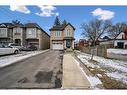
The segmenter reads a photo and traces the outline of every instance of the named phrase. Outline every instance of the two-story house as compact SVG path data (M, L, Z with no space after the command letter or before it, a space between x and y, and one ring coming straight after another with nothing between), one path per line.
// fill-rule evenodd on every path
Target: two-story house
M8 43L13 42L13 24L11 23L1 23L0 26L0 43L4 43L4 44Z
M59 50L70 49L74 49L74 39L75 41L74 37L74 33L75 29L74 26L73 26L69 23L68 23L64 20L62 24L60 22L58 16L56 18L53 26L50 30L50 48L54 50Z
M38 49L46 49L50 47L50 36L36 23L27 23L26 25L25 23L26 37L25 36L26 43L27 45L32 44L38 47Z
M31 44L36 46L39 50L46 49L50 48L50 36L36 23L28 23L24 24L20 23L1 23L0 26L0 43L6 44L11 43L15 43L19 45L26 46Z
M24 25L20 23L16 23L14 24L13 25L13 42L19 45L25 45L25 41L24 38L25 38L24 35L25 37L24 32L25 32L24 29Z

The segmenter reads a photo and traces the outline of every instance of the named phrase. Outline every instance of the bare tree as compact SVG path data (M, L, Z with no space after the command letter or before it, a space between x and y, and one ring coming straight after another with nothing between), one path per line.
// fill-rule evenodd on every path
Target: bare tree
M81 24L82 34L80 34L84 37L87 37L91 42L92 40L92 45L95 46L96 45L96 41L98 41L98 40L104 33L109 31L109 30L112 25L111 21L108 20L104 21L96 19L92 20L91 21L87 23L83 23Z
M112 26L112 25L111 21L107 20L106 21L95 19L93 20L89 21L91 22L81 24L82 34L80 34L84 37L86 37L92 42L92 46L95 46L97 41L98 41L98 40L104 33L109 31L111 26ZM93 54L92 52L91 60L93 60Z
M127 24L123 22L121 23L117 23L111 27L110 31L109 32L109 36L113 37L114 38L120 34L120 33L124 31L127 26Z

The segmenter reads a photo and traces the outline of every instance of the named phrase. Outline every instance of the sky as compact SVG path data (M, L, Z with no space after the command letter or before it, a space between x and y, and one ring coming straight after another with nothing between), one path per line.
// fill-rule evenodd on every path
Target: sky
M113 24L117 23L118 22L127 22L127 6L71 6L48 6L44 5L28 6L16 6L13 5L9 6L0 6L0 23L6 22L10 22L13 20L18 20L22 22L20 23L24 23L33 22L39 24L42 28L43 29L49 34L50 34L49 28L50 29L54 23L55 17L58 16L59 16L60 21L67 20L65 21L69 22L76 28L75 33L75 39L77 40L82 39L81 32L82 34L81 25L81 24L85 22L86 23L93 19L108 20L112 20Z

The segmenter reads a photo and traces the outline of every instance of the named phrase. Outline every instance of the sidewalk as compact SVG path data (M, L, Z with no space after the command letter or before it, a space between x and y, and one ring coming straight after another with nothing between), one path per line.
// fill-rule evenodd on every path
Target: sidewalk
M80 89L78 88L83 89L88 89L90 87L90 83L81 70L78 64L79 64L77 60L75 59L74 58L71 54L72 53L67 53L64 55L63 62L63 80L62 85L63 87L61 88L66 89L71 89L75 88Z

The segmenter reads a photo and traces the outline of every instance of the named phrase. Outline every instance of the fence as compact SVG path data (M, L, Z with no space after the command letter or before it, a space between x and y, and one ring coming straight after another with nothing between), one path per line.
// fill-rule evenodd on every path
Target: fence
M91 47L90 46L86 47L80 46L79 49L80 50L83 52L90 54L93 53L95 55L107 58L107 49L109 48L113 48L113 45L97 45L99 46Z

